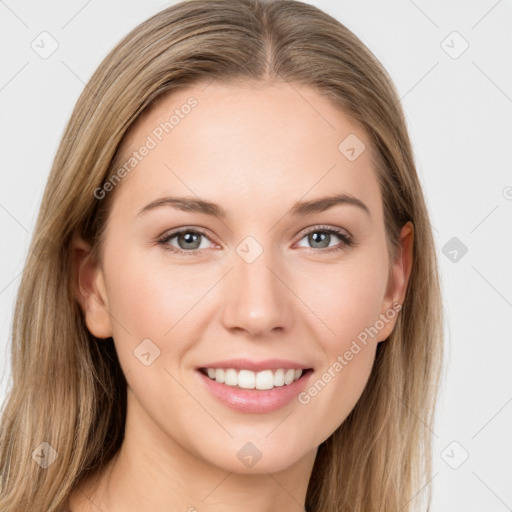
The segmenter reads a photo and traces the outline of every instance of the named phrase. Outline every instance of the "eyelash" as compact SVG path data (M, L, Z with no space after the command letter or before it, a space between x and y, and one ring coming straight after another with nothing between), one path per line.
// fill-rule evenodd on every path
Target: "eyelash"
M353 240L352 236L345 234L345 232L336 228L321 225L319 226L315 226L303 233L299 241L311 233L318 232L332 234L336 235L341 239L342 243L339 247L333 247L321 249L309 248L309 250L315 253L328 253L340 251L348 247L352 247L356 245L355 241ZM187 251L174 247L168 244L170 240L183 233L191 233L201 235L208 238L208 236L206 232L200 229L194 228L184 228L165 234L157 240L157 243L167 250L173 253L185 256L196 255L202 254L202 251L198 249Z

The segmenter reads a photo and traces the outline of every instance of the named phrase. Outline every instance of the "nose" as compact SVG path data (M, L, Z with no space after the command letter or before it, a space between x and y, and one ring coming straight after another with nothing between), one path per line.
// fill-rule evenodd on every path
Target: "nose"
M293 317L292 312L294 296L286 284L286 272L271 254L271 250L264 250L256 260L249 262L235 252L233 269L226 277L224 295L225 299L222 315L223 324L227 329L243 331L254 337L262 337L290 329Z

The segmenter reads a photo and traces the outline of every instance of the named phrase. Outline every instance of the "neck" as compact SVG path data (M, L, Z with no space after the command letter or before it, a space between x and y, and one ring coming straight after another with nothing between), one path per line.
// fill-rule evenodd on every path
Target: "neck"
M186 512L211 512L221 510L225 512L269 512L285 510L304 510L307 488L317 451L310 452L286 468L275 472L264 471L239 473L220 467L172 439L146 413L128 387L128 406L124 440L119 451L104 469L94 485L86 485L79 493L83 501L87 501L92 510L127 511L150 510L154 512L167 512L172 509ZM79 506L77 498L74 503L70 500L71 512L86 512L88 508ZM186 434L180 437L187 441Z

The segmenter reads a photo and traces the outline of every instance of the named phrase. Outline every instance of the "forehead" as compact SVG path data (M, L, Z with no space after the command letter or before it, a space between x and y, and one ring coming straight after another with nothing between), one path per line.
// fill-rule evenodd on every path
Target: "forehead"
M283 82L249 82L237 85L214 82L197 84L163 97L132 126L123 143L118 164L130 169L123 180L120 192L134 209L143 200L155 199L164 193L194 195L225 204L229 211L229 205L251 207L264 201L266 205L292 203L302 198L308 199L335 192L352 194L364 201L377 215L381 210L380 191L373 166L371 142L362 127L313 89L302 85Z

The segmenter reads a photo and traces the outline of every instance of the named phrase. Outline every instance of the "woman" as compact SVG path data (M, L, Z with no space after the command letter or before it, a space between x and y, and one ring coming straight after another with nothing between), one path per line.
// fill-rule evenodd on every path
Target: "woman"
M387 73L360 40L340 23L313 6L291 0L261 1L189 0L167 8L132 30L102 62L77 102L51 170L18 295L13 328L12 386L2 418L0 510L4 511L199 510L417 511L429 502L430 438L442 355L442 309L432 232L399 99Z

